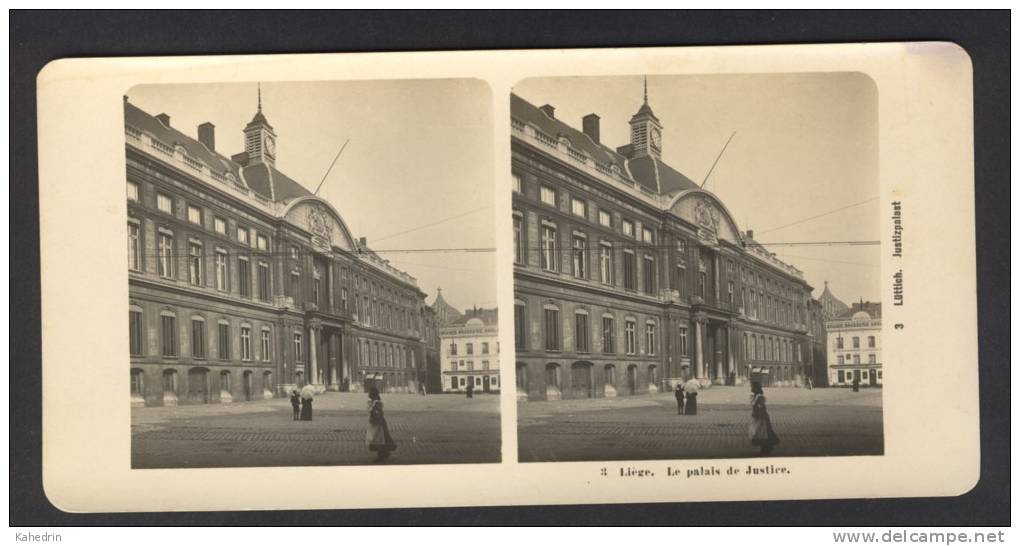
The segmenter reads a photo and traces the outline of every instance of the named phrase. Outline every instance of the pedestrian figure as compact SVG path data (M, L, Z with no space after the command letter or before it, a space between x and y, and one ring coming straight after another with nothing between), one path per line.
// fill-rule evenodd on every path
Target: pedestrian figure
M678 382L675 387L675 398L677 403L678 415L684 415L684 397L685 395L683 385L682 383Z
M697 396L700 388L700 384L696 378L692 378L686 382L683 387L686 397L686 401L684 409L685 415L697 415Z
M303 387L301 391L301 411L300 416L301 420L311 421L313 417L313 409L314 389L311 384L308 384Z
M293 412L293 420L300 420L301 400L300 395L297 389L292 389L290 397L290 401L292 406Z
M427 393L426 386L425 382L420 382L419 385L419 391L422 396L425 396Z
M368 404L369 422L366 437L367 448L377 454L376 462L382 462L390 456L390 452L396 449L396 445L392 440L384 414L382 401L378 389L373 387L368 394L369 400Z
M751 422L749 428L749 434L752 445L759 446L760 455L766 455L771 453L774 446L778 444L780 440L773 430L766 406L766 399L760 382L751 382Z
M813 387L813 382L810 376L809 375L806 379L806 386L808 390L811 390Z

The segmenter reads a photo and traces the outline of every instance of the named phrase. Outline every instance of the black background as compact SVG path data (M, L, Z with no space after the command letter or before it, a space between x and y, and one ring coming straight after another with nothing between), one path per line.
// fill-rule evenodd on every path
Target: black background
M1010 525L1010 484L1009 254L1009 113L1009 12L781 12L763 11L705 12L167 12L17 12L10 13L11 128L10 133L11 319L10 338L10 526L113 525L517 525L880 525ZM48 503L41 482L41 416L40 303L35 78L47 61L67 57L477 49L509 49L893 41L947 40L958 43L970 54L974 67L977 252L980 349L981 481L971 492L956 498L606 505L490 508L116 514L68 514ZM951 309L946 309L946 328L971 326L953 322ZM944 444L954 442L954 430L945 430ZM486 496L485 485L478 485L479 500ZM939 452L939 442L927 448Z

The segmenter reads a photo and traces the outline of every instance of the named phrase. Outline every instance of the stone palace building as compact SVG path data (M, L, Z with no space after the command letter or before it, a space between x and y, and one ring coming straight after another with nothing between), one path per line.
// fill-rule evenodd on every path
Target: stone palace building
M556 116L552 105L537 107L517 95L511 95L511 112L515 310L516 385L519 398L534 400L609 397L654 392L693 376L705 384L739 384L754 377L773 387L802 385L809 346L807 312L812 290L800 270L780 260L738 227L737 219L720 199L663 161L662 122L656 116L646 98L630 121L629 143L614 149L603 143L597 114L590 114L581 119L581 131Z
M244 151L227 157L218 148L212 123L198 125L195 139L172 126L169 115L146 113L125 99L128 271L131 398L133 406L219 403L286 395L291 388L310 383L320 390L360 390L375 386L386 392L414 390L425 375L426 345L439 343L434 316L425 329L425 296L412 276L392 266L351 233L339 211L276 168L276 134L259 105L251 121L237 137ZM430 347L434 359L439 347Z

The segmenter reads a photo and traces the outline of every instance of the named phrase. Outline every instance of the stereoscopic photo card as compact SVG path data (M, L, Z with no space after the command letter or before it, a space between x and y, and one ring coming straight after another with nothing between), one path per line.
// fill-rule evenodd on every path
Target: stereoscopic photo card
M971 64L966 52L951 43L923 43L56 60L38 76L43 314L43 462L45 491L55 506L71 512L412 507L937 496L966 493L979 479Z

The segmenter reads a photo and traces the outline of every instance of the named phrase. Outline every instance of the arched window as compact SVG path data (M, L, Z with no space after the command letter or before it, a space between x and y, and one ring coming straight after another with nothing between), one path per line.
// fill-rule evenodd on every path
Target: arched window
M273 379L271 371L264 371L263 374L263 389L265 393L273 393Z
M521 362L517 362L515 365L515 375L517 389L521 391L527 391L527 367L525 363Z
M133 398L144 398L145 393L144 374L142 370L137 368L132 368L130 371L130 393Z
M232 387L231 380L231 373L228 371L222 371L220 374L220 390L228 393L232 392L231 387Z
M161 356L173 358L178 356L178 349L179 343L176 319L176 315L171 311L163 311L160 313L161 327Z
M608 364L604 366L605 385L616 386L616 366L612 364Z

